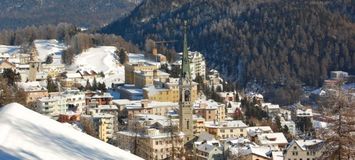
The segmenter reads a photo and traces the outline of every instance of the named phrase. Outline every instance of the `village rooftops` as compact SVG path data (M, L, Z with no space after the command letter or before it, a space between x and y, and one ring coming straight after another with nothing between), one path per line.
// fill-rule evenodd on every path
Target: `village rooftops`
M257 134L268 133L273 133L273 132L270 126L256 126L254 127L248 127L247 130L248 135L253 137L259 135Z
M47 90L44 86L46 85L39 83L41 82L35 81L33 82L18 82L16 83L18 87L22 88L22 90L23 88L25 92L32 92L47 91Z
M82 117L86 117L99 118L114 118L114 115L109 114L105 113L95 113L91 115L82 115Z
M166 133L163 132L163 133L158 130L153 128L150 128L145 130L145 133L141 133L137 134L137 133L129 131L121 131L117 132L117 133L132 137L134 137L136 136L140 138L146 138L159 139L163 138L180 137L184 137L184 133L183 132L175 133L172 134L168 132Z
M302 110L303 109L297 109L296 111L296 115L299 117L312 117L313 116L312 109L308 108L310 109L306 109Z
M95 98L93 99L102 98L113 98L113 97L110 93L104 92L106 93L99 94L95 94L95 95L91 97L86 97L89 98Z
M257 135L259 142L260 140L261 145L265 145L282 144L287 144L288 142L286 138L283 133L279 132L277 133L264 133Z
M195 101L194 105L193 106L194 109L217 109L225 104L219 104L215 101L211 99L207 100L200 100L202 99Z
M131 110L129 109L134 109L151 108L168 107L173 106L177 108L179 107L178 103L170 102L163 102L153 101L149 101L147 104L147 106L142 106L144 102L140 101L136 101L135 103L127 104L125 105L126 109Z
M231 121L215 122L211 121L205 122L205 127L212 128L247 128L248 126L246 124L239 120L233 120L235 121Z
M323 140L317 139L305 140L299 139L301 140L295 140L291 142L292 143L290 144L295 143L303 150L307 150L307 148L311 147L323 142Z
M58 101L64 99L64 97L60 96L50 96L46 97L43 97L39 99L38 100L38 101L43 103L44 102L53 102Z
M214 149L216 148L214 147L219 147L212 144L206 143L203 144L199 145L196 149L200 151L208 153L212 151Z

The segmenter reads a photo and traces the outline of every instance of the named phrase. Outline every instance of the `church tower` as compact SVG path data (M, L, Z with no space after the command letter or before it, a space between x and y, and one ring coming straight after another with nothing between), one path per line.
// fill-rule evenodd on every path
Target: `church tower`
M191 95L192 89L192 82L190 70L190 66L188 52L187 31L187 23L185 20L184 25L184 35L183 50L182 63L180 76L179 85L180 98L179 103L180 108L179 111L179 118L180 116L179 123L180 131L184 133L186 137L184 142L188 142L192 140L193 136L193 121L192 114L193 116L192 103L192 99Z
M29 65L30 69L29 67L28 81L36 81L36 79L37 73L41 71L41 63L38 59L38 54L34 45L33 45L32 49L31 49Z

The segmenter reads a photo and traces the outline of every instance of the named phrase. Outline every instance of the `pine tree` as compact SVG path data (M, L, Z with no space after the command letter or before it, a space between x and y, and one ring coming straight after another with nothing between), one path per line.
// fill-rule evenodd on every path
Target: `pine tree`
M122 64L126 64L128 61L128 56L125 50L124 49L120 49L120 51L116 51L116 54L118 54L120 64L121 63Z
M355 101L353 101L351 96L343 91L340 86L333 88L335 92L333 93L329 93L318 102L323 110L324 115L328 116L333 118L333 121L329 123L328 128L320 130L318 136L322 139L326 141L324 146L326 151L321 157L321 159L335 159L339 160L346 159L351 159L355 158L355 152L354 148L355 144L355 137L353 134L355 131L355 121L354 117L355 113L354 107L355 105Z
M86 81L85 90L87 91L92 89L92 87L89 81L89 80Z
M98 89L98 85L95 77L92 84L92 86L91 90L94 91L96 91Z

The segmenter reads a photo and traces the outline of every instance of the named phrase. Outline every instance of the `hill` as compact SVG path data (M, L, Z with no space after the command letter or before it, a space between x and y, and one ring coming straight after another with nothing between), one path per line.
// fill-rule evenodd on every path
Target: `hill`
M2 0L0 6L0 29L6 29L22 27L33 25L56 24L63 22L74 24L81 27L86 27L90 28L95 27L101 27L104 25L109 23L130 11L134 8L139 1L137 0Z
M274 88L287 88L287 94L290 98L301 85L319 86L328 76L329 70L342 70L355 73L355 27L352 17L353 10L351 6L353 2L349 0L324 1L258 0L253 1L241 0L225 0L221 1L209 0L172 0L161 2L157 0L150 0L142 3L128 16L109 25L101 30L106 33L113 33L121 35L126 39L143 46L145 39L163 40L182 39L182 20L189 20L189 37L191 50L200 50L205 54L209 67L219 69L227 79L235 81L244 86L251 82ZM181 50L182 43L175 45L176 50Z
M66 125L53 120L45 116L30 110L16 103L13 103L0 108L0 159L15 159L13 160L22 159L65 159L69 160L92 159L141 159L141 158L99 140L86 134L76 130L69 125Z

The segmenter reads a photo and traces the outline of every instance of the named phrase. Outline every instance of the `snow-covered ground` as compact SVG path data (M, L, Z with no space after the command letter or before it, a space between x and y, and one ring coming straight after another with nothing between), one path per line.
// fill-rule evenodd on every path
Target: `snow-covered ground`
M67 48L66 47L63 43L61 43L54 39L50 39L52 40L35 40L34 43L36 48L39 55L39 57L38 57L40 61L45 61L48 55L50 55L61 56L63 51ZM52 62L55 63L59 63L57 62Z
M128 152L122 150L117 147L108 144L86 134L76 130L72 126L60 123L40 114L30 110L19 104L15 103L4 106L0 110L0 159L13 160L26 159L30 160L34 159L55 160L59 160L63 159L68 160L107 159L127 159L132 160L140 158Z
M4 53L9 54L7 55L12 56L14 54L20 53L21 51L21 47L19 46L14 46L0 45L0 55Z
M115 56L116 47L110 46L99 46L101 47L91 48L86 51L75 57L74 65L70 68L77 70L86 71L93 71L98 72L96 73L102 72L106 75L104 79L98 79L98 81L105 82L106 86L111 86L112 83L124 82L124 66L121 66Z

